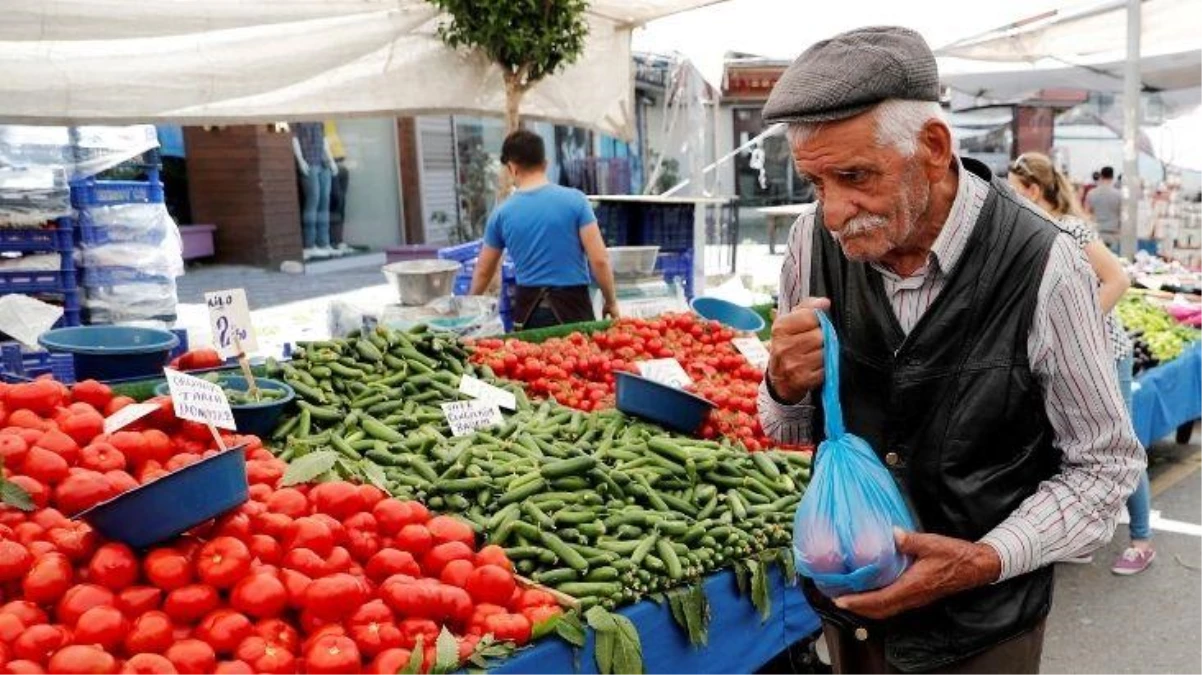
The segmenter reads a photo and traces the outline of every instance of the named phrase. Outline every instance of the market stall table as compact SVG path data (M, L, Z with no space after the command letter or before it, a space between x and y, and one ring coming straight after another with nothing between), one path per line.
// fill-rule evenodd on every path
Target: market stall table
M1192 343L1178 358L1146 371L1136 377L1133 389L1132 404L1132 421L1139 440L1146 448L1153 442L1202 417L1202 343Z
M661 605L647 599L621 610L637 627L642 646L645 668L647 673L719 673L754 672L795 642L816 632L821 627L818 617L806 602L799 586L788 586L778 566L769 567L769 593L771 600L771 614L764 622L748 596L739 595L734 573L728 570L711 575L704 583L710 606L711 618L708 628L708 645L692 647L683 629L675 623L667 603ZM598 673L594 652L594 633L589 631L585 648L580 651L578 663L572 645L557 638L544 639L489 669L493 673Z

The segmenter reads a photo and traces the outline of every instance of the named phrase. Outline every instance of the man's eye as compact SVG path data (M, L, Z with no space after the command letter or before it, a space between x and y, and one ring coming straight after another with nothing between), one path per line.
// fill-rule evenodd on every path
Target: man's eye
M868 181L869 176L867 172L861 171L846 171L839 174L841 179L845 182L852 185L861 185Z

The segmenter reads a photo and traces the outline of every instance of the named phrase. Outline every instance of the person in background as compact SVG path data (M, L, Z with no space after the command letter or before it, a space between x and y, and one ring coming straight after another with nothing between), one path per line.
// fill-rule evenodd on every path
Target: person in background
M603 314L618 319L619 314L608 253L594 214L585 195L578 190L552 184L548 181L544 141L532 131L518 129L505 138L500 159L512 176L516 189L488 218L482 250L477 262L471 287L471 295L483 294L494 278L506 250L515 264L517 285L513 311L515 328L528 329L595 319L589 288L589 269L603 296Z
M1084 213L1086 199L1090 191L1092 191L1097 185L1100 175L1099 171L1094 171L1091 175L1091 181L1083 185L1079 196L1080 198L1080 207Z
M823 334L815 312L825 310L838 331L845 428L865 440L892 473L922 530L896 534L896 548L912 562L894 582L880 589L828 599L806 578L802 590L823 621L823 633L836 673L1031 673L1039 670L1046 617L1052 605L1053 563L1097 548L1112 537L1124 499L1132 492L1146 461L1122 401L1105 336L1094 276L1075 243L980 162L960 155L942 109L937 60L920 34L901 27L862 28L814 43L776 82L762 112L765 125L784 123L796 169L815 183L819 202L798 216L781 270L779 313L773 324L770 359L757 401L764 432L779 443L802 444L822 441Z
M302 227L304 260L327 258L338 254L330 245L330 196L333 172L336 168L336 163L330 151L321 122L293 124L293 147L298 169L302 176Z
M324 124L324 133L330 150L330 154L336 164L332 175L330 198L330 243L332 248L344 254L353 249L344 240L344 230L349 181L349 171L346 165L346 151L338 131L336 122L328 119Z
M1121 222L1120 217L1122 202L1121 192L1114 186L1114 168L1105 165L1100 171L1096 187L1091 190L1085 200L1085 208L1087 213L1092 216L1097 225L1097 229L1104 243L1113 250L1118 250Z
M1133 357L1131 340L1113 310L1131 283L1120 261L1101 241L1096 233L1083 218L1067 177L1057 170L1047 156L1039 153L1026 153L1018 158L1010 168L1009 182L1016 191L1047 212L1062 231L1070 235L1083 250L1100 282L1099 299L1105 317L1107 335L1124 401L1130 415L1132 404ZM1150 483L1146 469L1141 475L1137 488L1128 499L1130 545L1121 553L1112 566L1112 572L1121 575L1139 574L1150 566L1156 554L1151 541L1150 518ZM1092 563L1092 554L1069 559L1064 562Z

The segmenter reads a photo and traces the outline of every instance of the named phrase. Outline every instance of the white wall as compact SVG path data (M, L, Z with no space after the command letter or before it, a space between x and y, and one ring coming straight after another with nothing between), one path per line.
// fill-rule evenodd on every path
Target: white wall
M402 243L402 209L398 177L396 122L394 118L358 118L337 120L338 132L345 148L349 178L344 238L349 244L381 248Z

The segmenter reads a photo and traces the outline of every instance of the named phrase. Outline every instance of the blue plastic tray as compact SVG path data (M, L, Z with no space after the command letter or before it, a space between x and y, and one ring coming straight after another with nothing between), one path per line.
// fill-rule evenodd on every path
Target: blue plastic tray
M295 393L291 387L283 382L266 378L256 378L255 382L258 388L283 391L285 396L280 399L251 404L230 404L238 432L244 434L251 434L265 438L272 432L284 410L295 397ZM218 382L221 386L244 391L248 388L245 378L240 374L223 374ZM156 395L163 396L169 394L169 385L165 381L155 388ZM192 375L199 376L204 372L191 372Z
M71 200L74 207L84 209L91 207L135 203L164 203L164 190L161 182L103 180L87 179L71 183Z
M690 303L691 308L699 315L707 319L714 320L736 330L757 333L763 329L765 325L764 319L752 309L713 297L700 297L693 299Z
M162 543L192 528L239 506L249 498L244 447L238 446L178 470L95 506L75 517L86 521L105 538L122 542L134 549L142 549Z
M173 332L155 329L121 326L82 326L47 331L39 337L39 343L49 351L74 354L75 378L80 379L112 380L157 374L168 361L170 352L180 341Z
M671 429L689 434L695 433L704 422L709 411L716 407L714 403L688 392L672 387L620 370L616 375L616 405L620 411L646 419Z
M74 247L74 235L71 218L63 218L58 221L54 227L21 229L0 228L0 251L29 252L71 252Z
M82 279L82 285L89 288L93 288L135 283L164 284L172 282L174 278L168 275L146 273L136 268L112 266L104 267L88 267L83 270Z
M0 272L0 295L16 293L28 294L39 293L49 293L58 294L77 290L78 286L76 271L69 269L60 269L51 271L14 271Z
M483 240L476 240L474 241L439 249L437 255L441 259L465 262L478 258L483 246Z

